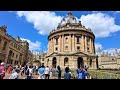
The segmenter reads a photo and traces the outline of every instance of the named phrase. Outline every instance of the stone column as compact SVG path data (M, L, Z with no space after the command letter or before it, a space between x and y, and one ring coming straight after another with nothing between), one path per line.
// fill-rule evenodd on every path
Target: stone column
M73 34L71 34L71 53L73 50Z
M93 40L93 53L95 53L95 49L94 42L94 38Z
M82 50L84 53L84 36L82 34L81 44Z
M64 35L62 35L61 47L61 50L63 53L64 49Z
M69 51L71 51L71 46L72 48L71 43L71 33L69 36Z
M49 61L49 66L52 66L52 58L50 58Z
M87 37L85 35L85 52L87 52Z
M72 50L74 53L75 49L75 37L73 33L72 40Z
M60 53L61 50L61 46L60 48L61 43L60 45L61 41L61 36L59 36L58 41L58 50Z
M89 44L90 48L89 46L90 52L91 54L92 52L92 48L91 39L90 37L90 43Z
M54 38L52 38L52 49L54 53Z
M60 35L59 39L60 37L60 41L59 46L60 48L60 53L62 50L62 35Z
M93 43L92 45L93 42L91 37L91 53L93 53Z
M61 35L61 46L60 44L61 48L61 52L63 52L63 41L62 43L63 39L63 35Z
M94 50L93 45L93 38L92 40L92 53L94 53L94 51L93 48Z

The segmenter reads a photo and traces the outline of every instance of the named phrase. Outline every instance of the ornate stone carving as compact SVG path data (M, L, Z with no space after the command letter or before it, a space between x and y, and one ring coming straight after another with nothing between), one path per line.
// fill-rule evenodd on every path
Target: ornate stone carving
M79 21L79 26L82 27L81 21Z

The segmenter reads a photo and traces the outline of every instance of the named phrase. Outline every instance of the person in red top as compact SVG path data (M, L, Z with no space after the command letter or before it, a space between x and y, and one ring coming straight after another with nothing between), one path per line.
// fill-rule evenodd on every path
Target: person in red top
M4 68L5 63L3 61L0 66L0 79L3 79L5 75L5 66Z
M11 74L12 70L11 64L8 68L8 74Z

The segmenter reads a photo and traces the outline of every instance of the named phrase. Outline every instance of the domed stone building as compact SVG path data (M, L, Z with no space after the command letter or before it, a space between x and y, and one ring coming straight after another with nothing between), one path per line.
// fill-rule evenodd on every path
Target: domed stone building
M69 66L71 68L76 68L80 66L89 66L90 69L95 69L97 68L97 64L95 50L94 39L95 41L95 36L91 30L86 28L81 23L81 21L78 21L78 19L72 15L72 12L68 12L68 13L67 17L64 17L58 25L57 29L51 31L48 37L48 48L47 57L45 61L48 66L53 66L55 69L59 64L61 68L66 68L64 67Z

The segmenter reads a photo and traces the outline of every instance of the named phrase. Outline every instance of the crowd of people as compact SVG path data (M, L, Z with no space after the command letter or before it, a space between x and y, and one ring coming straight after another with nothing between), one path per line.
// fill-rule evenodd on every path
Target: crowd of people
M91 79L91 77L89 73L88 72L88 68L86 66L84 67L81 66L76 69L76 71L77 75L75 77L75 74L70 71L69 67L66 67L64 72L60 67L61 66L57 66L57 67L54 71L56 72L53 72L53 68L48 66L45 67L43 63L40 67L31 65L29 63L23 66L15 65L17 66L12 67L11 65L7 66L6 67L4 62L3 61L0 65L0 79L4 79L6 71L10 76L9 75L9 79L20 79L19 75L20 77L20 75L26 77L23 79L32 79L34 75L38 75L38 78L36 79L50 79L50 77L57 77L59 79L64 78L62 79ZM63 77L62 76L62 72L64 73ZM55 73L57 74L54 74ZM58 76L55 76L56 75Z

